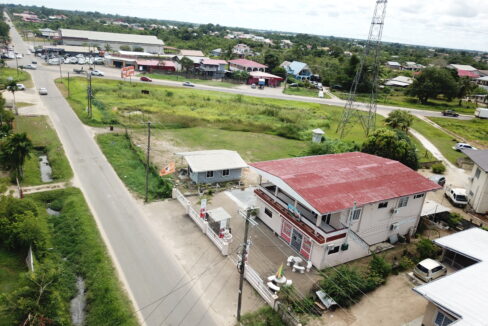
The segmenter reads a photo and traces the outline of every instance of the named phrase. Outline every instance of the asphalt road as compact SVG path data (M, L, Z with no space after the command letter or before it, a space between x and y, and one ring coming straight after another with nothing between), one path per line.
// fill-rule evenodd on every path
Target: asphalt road
M149 225L140 209L139 205L127 190L81 122L58 90L53 81L58 75L48 70L41 69L31 71L35 87L46 87L50 95L42 96L42 100L47 109L65 150L79 184L92 211L123 281L128 288L130 297L135 303L136 309L143 308L139 316L146 319L146 325L159 325L169 315L164 325L221 325L200 298L201 293L191 286L195 283L190 282L168 296L165 302L179 302L174 311L171 304L149 304L171 292L177 283L184 284L189 281L180 264ZM11 28L11 36L17 52L26 53L27 49L16 30ZM33 56L26 56L19 60L19 64L26 64L33 60Z

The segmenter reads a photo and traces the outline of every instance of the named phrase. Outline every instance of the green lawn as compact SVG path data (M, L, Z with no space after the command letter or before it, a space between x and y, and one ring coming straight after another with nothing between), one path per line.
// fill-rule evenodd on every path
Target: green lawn
M183 82L187 81L191 82L195 84L201 84L210 86L223 87L232 88L238 86L238 84L237 84L215 80L206 80L194 78L188 78L183 76L173 75L160 74L154 73L150 73L152 74L145 74L143 75L153 79L157 79L175 81ZM142 77L142 74L138 75Z
M25 265L24 261L25 257L19 253L12 252L7 250L3 248L0 248L0 294L5 294L10 292L15 289L20 278L20 274L27 271L26 263ZM9 316L4 314L2 310L2 306L0 304L0 326L11 326L13 323Z
M50 126L46 116L28 117L30 116L17 116L15 119L15 132L26 132L28 136L32 141L36 149L28 160L24 163L24 176L23 185L38 185L42 184L39 167L38 156L43 154L47 154L49 160L52 168L52 172L53 182L67 181L72 178L73 174L69 163L65 155L64 150L58 138L56 133Z
M145 178L146 172L144 154L138 149L134 149L129 140L125 135L119 134L102 134L97 136L97 141L101 149L115 170L121 180L126 184L129 189L137 194L141 197L145 197ZM171 196L171 189L169 180L159 177L156 167L151 167L150 171L148 199L167 198Z
M27 87L33 87L33 85L30 74L26 71L19 69L17 72L17 69L13 68L3 67L5 68L0 68L0 83L6 83L9 77L11 77L15 80L20 83L22 83Z
M378 98L378 104L405 107L415 109L438 111L442 111L447 109L454 110L460 113L467 114L473 114L476 107L474 103L463 102L463 106L458 106L459 102L456 98L450 102L442 99L429 99L427 104L420 103L417 98L405 96L402 91L393 91L393 93L387 96L385 94L381 93ZM356 100L360 102L369 102L369 94L357 94ZM333 91L335 95L343 99L347 99L347 93L335 91Z
M432 117L428 119L433 121L442 127L466 139L474 144L479 146L483 148L488 148L488 120L474 118L470 120L460 120L456 119Z
M453 137L443 131L436 128L432 126L426 122L419 119L415 117L413 122L412 128L420 133L425 137L431 141L439 150L451 163L455 164L457 159L465 155L452 149L456 142Z
M282 91L284 92L282 93L290 95L304 96L318 98L319 89L313 89L301 87L288 87ZM325 92L324 93L324 98L330 98Z

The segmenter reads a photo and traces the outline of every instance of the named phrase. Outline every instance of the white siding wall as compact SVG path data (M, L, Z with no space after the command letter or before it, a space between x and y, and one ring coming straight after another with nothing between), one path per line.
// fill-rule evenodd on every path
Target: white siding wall
M319 269L325 268L338 265L363 257L368 256L369 252L368 248L354 240L351 236L347 238L347 242L349 245L348 249L344 251L340 250L336 253L328 255L328 245L336 245L340 246L346 242L346 238L339 239L328 243L323 246L319 246L314 244L312 255L312 264Z
M163 46L155 45L141 44L133 43L111 42L95 41L85 40L81 40L63 39L63 44L67 45L71 45L80 46L88 44L101 47L103 50L108 42L109 46L110 45L113 50L119 50L121 45L129 45L132 49L135 47L140 47L144 49L144 52L164 54Z
M484 213L488 212L488 174L480 169L480 176L476 179L475 174L477 169L477 165L474 165L471 175L472 181L469 182L467 192L469 203L477 213Z
M281 234L281 230L282 218L280 214L270 206L268 205L262 200L258 197L255 198L257 198L256 203L259 209L259 218L269 227L276 233L279 235ZM265 213L265 208L269 209L272 213L272 217L271 218L267 215Z

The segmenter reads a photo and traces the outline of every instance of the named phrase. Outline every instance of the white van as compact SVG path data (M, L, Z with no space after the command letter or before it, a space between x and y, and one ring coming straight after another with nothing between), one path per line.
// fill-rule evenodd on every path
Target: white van
M455 188L451 186L453 185L447 185L445 189L445 195L451 202L454 206L456 206L463 207L467 205L468 201L466 194L466 189L462 188Z
M417 277L425 282L429 282L443 276L447 275L447 268L440 263L435 260L428 258L418 263L414 269L413 273Z

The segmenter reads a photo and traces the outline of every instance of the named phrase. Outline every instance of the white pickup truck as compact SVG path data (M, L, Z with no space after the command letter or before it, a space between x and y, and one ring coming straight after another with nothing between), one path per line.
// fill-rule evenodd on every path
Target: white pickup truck
M462 207L466 206L468 202L466 194L466 190L463 188L456 188L451 185L449 185L445 187L445 195L451 202L454 206L457 206Z

